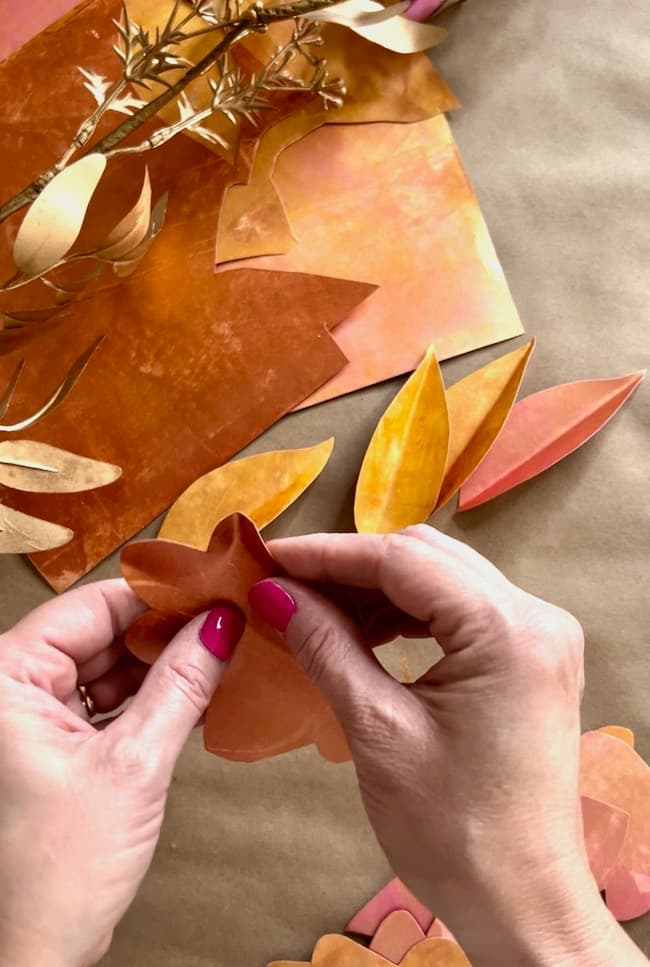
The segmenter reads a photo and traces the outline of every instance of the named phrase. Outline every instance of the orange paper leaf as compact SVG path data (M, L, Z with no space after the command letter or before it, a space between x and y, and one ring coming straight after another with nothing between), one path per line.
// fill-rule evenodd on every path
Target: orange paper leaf
M603 880L607 905L617 920L628 920L642 915L650 910L650 778L650 768L628 743L604 732L592 731L581 736L580 761L580 794L611 805L629 815L629 828L615 866Z
M228 463L199 478L175 501L168 513L159 532L159 537L182 542L203 549L207 548L213 531L220 520L234 512L241 512L250 518L260 530L272 521L300 496L322 471L332 453L334 442L332 438L310 448L262 453Z
M337 935L326 935L319 940L312 954L311 967L394 967L393 962L343 936ZM423 940L412 948L399 963L397 967L470 967L469 962L459 946L450 940L436 938ZM266 967L310 967L310 965L287 961L275 961Z
M399 879L394 878L359 911L350 921L345 928L346 932L356 933L370 937L374 935L384 920L394 911L405 910L411 914L423 931L427 931L432 925L434 918L432 913L417 899Z
M279 572L251 520L240 514L233 514L223 520L214 531L207 552L166 540L145 541L128 545L121 554L122 573L135 592L153 609L135 622L127 632L126 645L143 660L155 659L166 643L188 618L210 608L218 599L236 603L247 619L246 629L207 712L203 735L207 750L234 761L253 761L314 743L331 761L347 761L351 755L335 715L277 635L250 611L247 594L251 585Z
M459 510L468 510L493 498L548 469L586 442L608 422L644 378L644 371L617 378L580 381L550 388L525 398L515 405L496 443L482 463L462 487L459 503Z
M443 506L458 490L479 465L494 443L512 408L525 373L527 365L535 344L534 340L526 345L504 356L500 357L456 383L446 393L450 427L449 449L444 477L437 503L437 509Z
M356 527L359 532L388 533L426 520L434 510L442 482L448 450L449 426L445 391L435 353L430 347L423 361L394 399L379 422L366 452L357 483L354 511Z

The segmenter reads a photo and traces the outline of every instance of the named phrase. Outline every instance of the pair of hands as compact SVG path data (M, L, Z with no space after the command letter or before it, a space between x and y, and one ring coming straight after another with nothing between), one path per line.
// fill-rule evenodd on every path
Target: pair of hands
M272 553L290 575L257 592L258 602L282 597L280 612L267 615L284 630L285 640L331 704L348 736L368 817L395 871L455 932L475 967L491 964L599 967L648 963L607 912L593 883L583 850L578 797L579 706L583 681L582 634L574 618L512 586L493 566L465 546L424 525L394 536L322 535L273 542ZM0 967L83 967L100 959L150 864L158 838L175 761L228 666L199 642L205 615L191 621L148 672L125 653L119 637L144 607L122 580L85 586L37 609L0 639L0 885ZM393 633L428 627L445 655L414 687L398 684L376 662L361 631L342 610L302 581L371 588L387 599L386 619ZM75 689L85 682L100 711L111 711L136 692L127 710L103 729L89 724Z

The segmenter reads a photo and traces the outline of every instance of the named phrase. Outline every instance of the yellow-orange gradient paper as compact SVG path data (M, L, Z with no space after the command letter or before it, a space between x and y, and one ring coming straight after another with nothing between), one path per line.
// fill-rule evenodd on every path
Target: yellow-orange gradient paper
M327 125L297 142L280 155L273 178L298 244L288 255L247 259L246 265L292 271L312 272L367 281L380 288L339 327L335 338L351 362L302 405L309 405L414 369L432 341L441 360L521 334L522 328L486 226L445 117L439 116L406 126L379 123L360 126ZM222 272L243 265L241 261L222 266Z

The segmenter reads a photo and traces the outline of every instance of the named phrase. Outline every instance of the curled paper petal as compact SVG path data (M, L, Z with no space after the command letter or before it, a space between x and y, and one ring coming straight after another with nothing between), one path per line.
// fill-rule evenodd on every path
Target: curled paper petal
M468 510L493 498L548 469L593 437L612 417L646 376L644 371L612 379L587 380L553 387L525 398L515 405L496 443L482 463L462 487L459 502L459 510Z
M151 184L148 169L146 167L141 193L135 205L106 237L104 245L96 252L100 258L111 260L122 259L138 247L148 233L151 215Z
M389 961L398 964L410 949L425 938L424 932L413 916L407 910L397 910L390 914L383 920L372 939L369 949L379 954Z
M480 464L498 436L513 406L535 344L534 340L524 346L495 360L461 380L446 391L450 427L449 448L443 481L436 507L441 508L458 491L464 482Z
M322 471L332 452L335 441L331 438L311 448L263 453L228 463L199 478L177 499L170 509L159 532L159 537L179 541L203 549L207 548L213 531L220 520L236 511L246 514L261 529L273 520L297 499Z
M81 229L88 204L106 166L105 156L95 153L86 156L62 170L46 187L32 204L19 228L14 245L13 256L17 267L27 275L37 275L52 267L64 257L73 245Z
M0 442L0 483L14 489L33 492L56 493L67 493L87 491L108 485L119 478L121 471L119 467L74 454L36 441L9 441Z
M0 553L29 553L57 548L69 542L74 536L73 532L67 528L20 512L0 504Z
M585 846L591 871L600 890L604 890L607 877L616 866L629 826L629 813L589 796L581 796L582 817Z
M394 911L405 910L411 914L423 931L427 931L431 926L434 920L433 914L417 899L399 879L394 878L359 911L349 922L345 928L346 932L355 933L370 937L374 935L383 921Z
M444 386L434 351L430 347L423 361L394 399L379 422L365 454L356 489L354 511L356 526L359 532L388 533L410 525L424 522L434 510L441 486L448 452L449 424Z
M628 814L629 828L615 866L604 880L606 902L613 915L620 920L627 920L642 915L650 910L650 788L650 769L641 757L625 742L604 732L592 731L581 736L580 755L580 794L608 804Z

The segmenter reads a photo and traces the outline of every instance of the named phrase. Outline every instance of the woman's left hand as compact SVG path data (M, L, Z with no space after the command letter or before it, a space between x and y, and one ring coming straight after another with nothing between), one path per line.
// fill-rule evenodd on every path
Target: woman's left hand
M150 864L157 842L174 765L191 731L206 708L227 666L207 649L226 656L237 641L215 643L215 635L199 644L200 630L217 612L197 617L182 630L150 671L127 655L120 635L145 608L123 580L86 585L36 609L0 639L0 967L83 967L98 960L109 947L113 929L129 905ZM85 683L100 712L114 710L130 695L137 692L127 711L103 728L91 725L76 687ZM226 632L236 626L226 619Z

